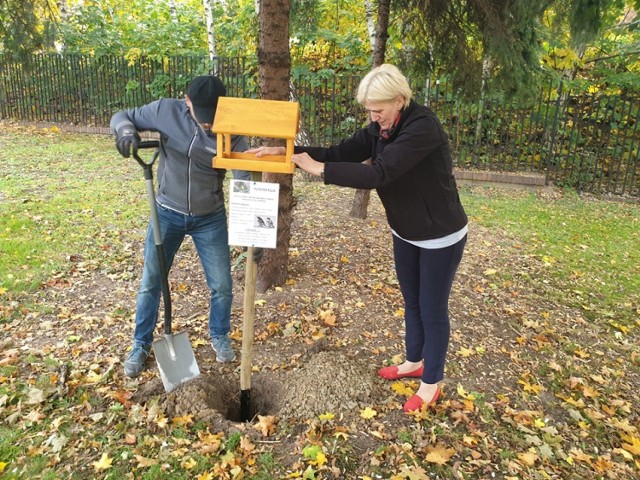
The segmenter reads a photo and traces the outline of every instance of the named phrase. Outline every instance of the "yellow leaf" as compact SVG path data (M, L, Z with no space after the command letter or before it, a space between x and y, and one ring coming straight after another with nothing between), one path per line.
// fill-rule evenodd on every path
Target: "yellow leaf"
M378 412L370 407L366 407L365 409L360 411L360 417L366 419L370 419L376 416Z
M414 394L414 390L410 388L402 382L398 381L400 382L394 382L391 386L392 390L396 393L400 395L402 395L408 398Z
M538 395L543 388L542 385L536 384L530 384L528 381L524 380L518 380L518 383L523 385L523 388L525 392L529 392Z
M403 318L405 314L405 312L404 308L399 308L395 310L394 315L394 316L399 318Z
M188 470L192 469L197 466L197 463L193 458L189 457L188 459L182 462L182 467Z
M485 269L484 274L488 276L495 275L498 271L496 269L490 268L486 270Z
M240 447L244 452L249 453L255 450L255 446L247 436L242 436L240 442Z
M583 393L584 397L590 398L594 398L599 396L600 395L598 391L592 387L591 387L587 385L583 386Z
M623 449L619 448L615 448L611 451L624 457L625 459L630 461L633 460L633 455L627 451Z
M476 399L476 395L468 393L461 384L458 384L457 389L457 391L458 395L464 399L470 400L472 401Z
M474 445L478 443L478 439L473 436L467 435L463 435L463 442L468 445L470 446Z
M535 453L531 452L524 452L526 453L521 453L517 455L520 462L521 463L527 466L533 466L538 459L538 457Z
M99 461L93 462L92 464L94 468L96 471L100 471L108 469L112 467L112 460L114 459L109 458L107 453L103 453Z
M340 260L341 260L342 263L348 263L350 262L348 257L344 255L342 255Z
M426 460L431 463L435 463L441 465L446 464L455 453L455 449L446 447L443 445L439 444L434 447L427 447L427 453Z
M474 351L465 347L461 347L459 351L458 352L459 355L463 357L468 357L474 354Z
M198 338L193 341L193 346L196 347L208 345L208 343L205 339L201 338Z
M259 306L263 306L267 303L266 300L262 299L254 301L254 304Z
M196 476L196 480L213 480L214 478L212 473L208 472L205 472L203 473L197 477Z
M319 452L316 456L315 461L310 463L316 463L318 467L322 467L326 462L327 460L326 456L323 452Z
M0 462L0 472L4 471L5 467L6 469L7 464L6 462Z
M138 462L137 468L143 468L153 466L158 464L159 463L157 459L154 459L145 457L138 455L134 456Z
M335 414L328 412L321 414L318 416L321 421L327 421L331 420L335 418Z
M183 416L175 417L171 420L172 425L175 426L189 425L189 424L193 423L193 415L188 414Z
M157 427L163 428L167 426L168 424L168 419L162 415L161 415L157 418L156 423L159 426Z
M319 312L319 316L323 323L329 326L335 326L336 324L336 317L333 311L329 310L323 311L322 310Z
M539 428L543 428L545 425L545 423L543 419L537 419L533 422L533 426Z
M625 441L630 443L623 443L621 447L635 455L640 455L640 438L630 435L622 435L621 438Z
M583 359L589 358L590 356L590 354L589 353L585 351L580 349L576 349L573 353L574 353L574 355Z
M346 432L342 431L338 431L333 434L333 436L336 438L342 438L343 440L347 440L349 436Z
M258 415L258 423L253 426L253 428L261 432L264 437L268 436L276 431L277 419L275 416L270 415L266 416Z

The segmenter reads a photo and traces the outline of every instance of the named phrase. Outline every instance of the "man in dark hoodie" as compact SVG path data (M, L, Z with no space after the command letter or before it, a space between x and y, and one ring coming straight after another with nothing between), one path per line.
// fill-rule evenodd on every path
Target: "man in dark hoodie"
M139 131L158 132L160 139L160 154L157 175L158 182L157 205L167 266L170 270L175 255L187 234L191 236L204 270L207 284L210 290L209 330L217 362L233 362L236 356L229 339L232 292L226 211L224 203L223 182L226 171L213 168L212 159L217 153L216 136L210 131L214 118L219 97L226 94L225 87L218 77L207 75L194 78L184 99L161 99L140 107L116 112L111 119L110 126L115 134L117 150L126 158L140 140ZM133 348L125 360L124 369L127 376L136 377L142 372L153 342L153 333L157 322L161 291L161 280L152 227L150 223L145 243L143 275L137 298ZM244 151L249 147L246 137L236 137L231 140L233 151Z

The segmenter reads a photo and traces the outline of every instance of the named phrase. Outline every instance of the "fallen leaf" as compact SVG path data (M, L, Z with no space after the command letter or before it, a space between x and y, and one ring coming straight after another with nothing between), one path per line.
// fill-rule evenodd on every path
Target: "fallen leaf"
M100 471L108 469L112 467L112 463L113 459L108 457L108 453L103 453L99 461L93 462L92 464L94 468L96 471Z
M392 390L396 393L403 396L408 397L412 396L414 394L414 390L410 388L403 382L398 381L400 382L394 382L391 386Z
M629 435L623 435L622 438L625 441L630 443L623 443L621 447L635 455L640 455L640 438L635 436Z
M448 462L455 453L455 450L452 448L447 448L445 445L438 444L434 447L427 447L427 453L426 460L431 463L442 465Z
M276 431L277 419L275 416L270 415L266 416L258 415L258 422L252 427L261 432L264 437L268 436Z
M370 407L366 407L366 408L360 411L360 416L364 419L370 419L376 416L378 412Z
M523 452L525 453L520 453L517 455L519 460L521 464L528 466L533 466L538 459L539 457L535 453L531 452Z

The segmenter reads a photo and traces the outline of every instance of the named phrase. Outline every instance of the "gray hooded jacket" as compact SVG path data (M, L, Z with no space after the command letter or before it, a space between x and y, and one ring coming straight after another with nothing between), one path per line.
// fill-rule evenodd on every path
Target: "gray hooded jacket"
M193 118L184 100L172 99L161 99L140 107L119 111L112 116L110 126L114 133L125 127L132 126L138 131L147 131L158 132L160 136L160 154L157 174L158 186L156 201L162 206L190 216L200 216L214 213L224 208L223 180L227 170L212 168L212 159L217 153L217 143L215 135L205 130ZM247 137L237 136L232 138L232 151L242 151L248 149Z

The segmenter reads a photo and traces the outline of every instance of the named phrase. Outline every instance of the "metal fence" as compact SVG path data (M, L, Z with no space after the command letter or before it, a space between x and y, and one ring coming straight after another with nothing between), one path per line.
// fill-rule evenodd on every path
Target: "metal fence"
M583 191L640 197L640 133L638 129L640 101L637 97L568 91L563 84L549 84L529 101L506 101L500 94L489 91L479 100L472 102L457 97L446 82L411 78L416 100L429 106L436 112L450 136L457 166L470 169L541 174L550 182ZM120 109L144 104L161 97L181 98L191 77L213 71L222 78L230 96L257 97L257 76L241 58L225 58L179 57L126 59L113 56L53 55L34 55L28 63L18 63L0 55L0 118L97 126L107 126L112 113ZM292 79L292 96L301 106L301 142L316 145L336 143L363 125L366 119L363 109L353 100L360 77L345 76L309 77Z

